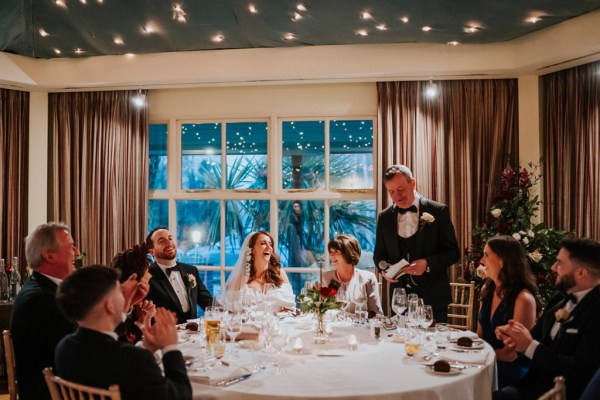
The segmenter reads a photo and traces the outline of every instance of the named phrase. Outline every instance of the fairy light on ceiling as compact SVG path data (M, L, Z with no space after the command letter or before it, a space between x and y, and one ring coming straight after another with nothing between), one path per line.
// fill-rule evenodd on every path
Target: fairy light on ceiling
M49 33L44 30L46 29L42 28L39 28L38 33L39 31L40 36L45 37L49 36Z
M175 4L173 7L173 11L172 16L173 20L175 20L181 23L185 23L186 21L186 13L183 9L180 4Z

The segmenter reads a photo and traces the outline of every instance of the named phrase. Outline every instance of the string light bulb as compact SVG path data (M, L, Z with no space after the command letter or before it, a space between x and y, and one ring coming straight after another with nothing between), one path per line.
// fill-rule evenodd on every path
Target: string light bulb
M297 3L296 9L299 11L305 12L307 11L307 7L304 4L300 3L298 5Z
M40 36L45 37L49 36L49 33L44 30L46 29L42 28L39 28L38 33L39 31Z
M181 23L185 23L186 21L186 14L181 5L177 4L176 3L173 7L173 11L172 18L177 21Z
M372 15L367 11L363 11L360 16L361 16L361 19L367 20L372 19Z
M258 12L258 10L254 4L250 4L248 7L250 13L253 14L257 14Z
M406 16L401 17L400 19L403 23L407 23L409 22L409 18Z
M431 31L433 29L429 26L423 26L422 29L422 31L427 32Z

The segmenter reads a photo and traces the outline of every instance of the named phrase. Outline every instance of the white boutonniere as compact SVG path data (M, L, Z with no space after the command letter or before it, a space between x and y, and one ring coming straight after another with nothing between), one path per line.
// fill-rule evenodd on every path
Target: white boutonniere
M420 229L422 230L426 224L427 225L431 224L435 221L435 217L431 214L427 212L425 212L421 215L420 220Z
M191 289L195 288L197 285L196 279L194 275L192 274L187 274L187 284L188 290Z

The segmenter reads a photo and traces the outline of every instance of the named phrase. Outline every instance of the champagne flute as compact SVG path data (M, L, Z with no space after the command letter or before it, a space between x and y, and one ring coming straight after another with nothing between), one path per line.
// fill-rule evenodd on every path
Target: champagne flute
M235 340L237 336L241 333L243 325L242 318L238 315L232 315L232 317L226 321L225 329L230 339L231 343L231 347L230 352L232 357L237 358L237 353L235 344Z

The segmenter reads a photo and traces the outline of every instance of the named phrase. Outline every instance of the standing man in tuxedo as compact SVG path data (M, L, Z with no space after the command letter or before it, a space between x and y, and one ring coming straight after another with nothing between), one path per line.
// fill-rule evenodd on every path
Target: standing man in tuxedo
M505 344L531 359L531 366L526 375L513 386L506 387L493 393L493 399L523 399L536 398L553 387L553 378L564 375L568 399L578 399L593 375L600 366L600 243L589 239L570 239L563 242L552 269L557 274L556 285L558 292L549 301L545 312L530 332L522 324L511 320L508 325L501 326L496 329L498 339L503 340Z
M156 306L166 308L176 313L178 323L184 323L189 319L197 318L196 304L204 309L212 304L213 298L201 280L197 269L190 265L176 262L177 248L173 235L169 231L167 227L161 226L155 228L147 235L146 242L150 254L154 257L155 261L150 267L149 271L152 276L150 283L150 291L147 298L153 301Z
M80 269L65 279L59 286L57 295L58 303L67 315L78 322L79 327L75 332L62 339L56 348L56 374L62 378L81 384L107 389L112 384L118 384L123 399L155 400L186 400L192 398L192 392L182 353L178 350L175 318L171 312L163 308L158 308L152 325L150 315L146 316L142 330L144 335L144 349L128 343L119 342L115 329L121 322L127 307L118 279L120 273L115 269L100 265L96 265ZM152 353L161 349L164 377Z
M447 206L422 197L415 191L416 183L409 168L403 165L394 165L387 169L383 178L385 188L394 203L378 215L374 256L375 265L379 268L382 261L388 264L395 264L404 258L410 265L405 268L406 275L398 281L384 277L383 294L386 311L389 313L389 301L394 288L405 287L408 293L414 293L423 298L425 303L432 306L434 318L437 322L447 322L447 306L451 301L448 268L459 259L459 251L454 229Z

